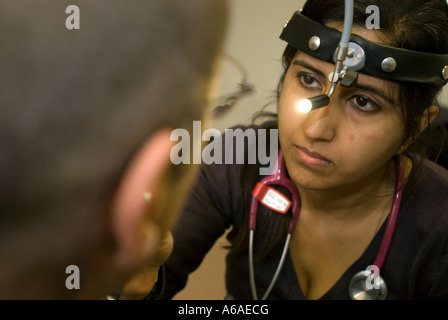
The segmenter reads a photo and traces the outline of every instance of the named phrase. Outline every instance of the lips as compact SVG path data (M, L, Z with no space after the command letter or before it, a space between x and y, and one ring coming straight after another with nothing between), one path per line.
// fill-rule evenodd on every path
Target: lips
M300 162L305 165L311 167L326 167L332 165L333 163L329 160L320 154L310 150L304 147L299 146L295 146L296 150L296 152L299 162Z

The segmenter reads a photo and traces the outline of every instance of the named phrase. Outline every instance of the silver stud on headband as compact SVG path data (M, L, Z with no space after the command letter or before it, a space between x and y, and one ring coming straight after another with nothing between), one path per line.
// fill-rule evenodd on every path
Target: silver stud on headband
M395 59L391 57L388 57L383 60L381 64L381 67L384 72L389 72L387 73L394 71L397 65Z
M448 80L448 64L447 67L446 65L442 71L442 77L444 80Z
M310 49L314 51L318 49L320 46L321 42L319 37L318 36L314 36L309 39L309 43L308 44Z

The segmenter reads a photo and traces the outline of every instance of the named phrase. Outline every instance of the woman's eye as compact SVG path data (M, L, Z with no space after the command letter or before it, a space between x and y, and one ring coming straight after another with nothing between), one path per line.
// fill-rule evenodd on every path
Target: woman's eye
M304 75L303 78L303 82L308 85L312 85L315 81L315 79L313 77L308 75Z
M323 88L322 87L318 81L313 75L307 73L300 72L297 76L300 83L304 88L316 90L320 90Z
M380 106L367 97L359 95L356 95L350 99L350 101L353 105L356 108L361 111L366 112L373 112L381 110Z

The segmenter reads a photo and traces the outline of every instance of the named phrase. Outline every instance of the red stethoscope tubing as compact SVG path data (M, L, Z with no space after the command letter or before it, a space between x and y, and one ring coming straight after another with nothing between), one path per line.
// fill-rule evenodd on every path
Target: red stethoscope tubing
M385 233L382 240L380 248L374 263L380 271L389 250L395 228L397 218L401 203L403 189L404 179L404 170L403 165L398 156L395 156L394 159L396 171L395 188L394 193L394 197L390 213L387 222Z
M279 150L277 161L272 174L259 182L265 185L275 185L285 187L291 194L292 201L291 212L291 216L288 228L288 237L284 247L282 257L273 280L268 291L264 296L266 299L277 278L284 261L285 256L290 237L294 231L300 214L300 195L295 185L287 176L287 171L281 150ZM403 165L397 155L394 160L396 171L396 176L393 202L389 216L387 220L386 229L377 255L373 264L381 270L390 246L394 232L397 218L401 203L404 180L404 172ZM253 262L253 235L256 228L257 211L258 207L258 201L256 197L252 196L249 215L249 228L251 232L251 236L249 250L249 257L251 268L250 272L251 278L251 285L254 298L256 294L254 279Z
M292 202L291 211L292 209L291 219L288 228L288 234L292 234L295 229L298 219L300 211L300 196L298 191L296 187L292 181L287 177L287 171L285 163L282 155L282 151L279 150L276 164L274 168L273 173L269 176L264 178L259 182L265 185L275 185L285 187L291 194ZM249 219L249 229L256 231L256 222L258 205L258 201L256 197L252 196L250 208Z

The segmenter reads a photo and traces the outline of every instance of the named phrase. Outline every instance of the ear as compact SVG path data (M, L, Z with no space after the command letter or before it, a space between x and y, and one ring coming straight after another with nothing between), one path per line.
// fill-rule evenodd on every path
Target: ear
M439 112L439 107L435 105L432 105L425 110L420 118L420 133L424 131L428 126L429 124L433 122ZM396 154L400 154L406 150L414 141L414 139L408 138L402 145L400 149Z
M426 129L429 124L433 122L439 112L439 107L435 105L431 105L433 106L428 107L425 111L421 117L420 122L420 132L422 132Z
M156 225L148 221L147 216L150 209L150 199L148 199L148 192L155 189L162 174L170 164L170 152L174 142L170 141L171 130L165 129L161 129L154 134L145 142L132 160L127 168L118 188L112 207L112 229L117 241L117 248L115 254L115 262L118 268L134 268L140 264L149 255L157 250L161 235Z

